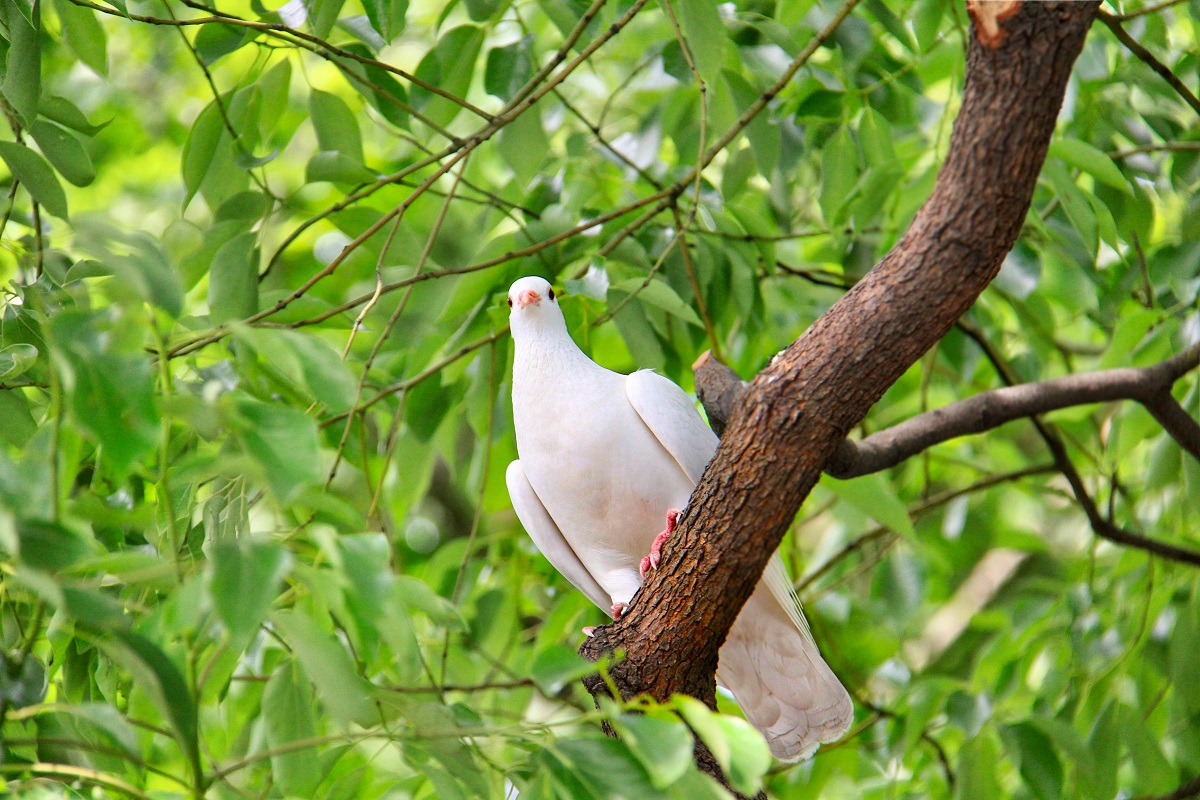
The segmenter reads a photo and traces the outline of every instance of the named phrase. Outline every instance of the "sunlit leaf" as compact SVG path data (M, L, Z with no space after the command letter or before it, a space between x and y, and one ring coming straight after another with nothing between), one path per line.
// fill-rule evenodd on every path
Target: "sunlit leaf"
M34 151L20 144L0 141L0 156L6 163L14 178L20 181L36 202L40 203L50 213L64 219L68 218L68 203L67 198L53 170L43 157Z
M245 641L259 626L265 618L277 594L279 584L289 570L290 560L288 552L274 542L240 539L218 543L214 548L210 589L214 606L235 641Z
M315 687L326 713L345 722L354 722L361 725L370 725L379 718L370 697L370 687L358 673L348 653L331 635L320 629L311 617L293 612L277 612L270 618L278 627Z

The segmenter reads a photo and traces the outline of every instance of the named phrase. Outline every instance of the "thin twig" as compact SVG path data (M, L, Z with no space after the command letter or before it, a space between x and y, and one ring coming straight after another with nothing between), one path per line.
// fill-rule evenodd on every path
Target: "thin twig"
M1157 58L1121 26L1121 19L1100 9L1096 15L1114 34L1123 45L1164 79L1196 113L1200 115L1200 100L1173 71Z

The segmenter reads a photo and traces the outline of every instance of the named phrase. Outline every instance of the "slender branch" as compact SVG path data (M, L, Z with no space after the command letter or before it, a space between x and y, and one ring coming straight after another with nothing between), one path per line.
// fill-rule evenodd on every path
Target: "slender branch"
M1183 152L1200 151L1200 142L1184 141L1180 142L1169 142L1144 145L1121 150L1110 151L1109 155L1115 159L1124 159L1136 155L1162 151L1177 152Z
M1053 456L1056 467L1068 482L1077 501L1083 510L1095 535L1113 542L1143 550L1169 559L1200 566L1200 552L1174 546L1122 529L1101 514L1069 457L1061 437L1054 428L1035 415L1029 418ZM1011 385L1017 384L1016 375L987 338L974 326L960 321L958 327L979 346L1002 379ZM1166 375L1185 366L1195 346L1182 353L1151 368L1162 369Z
M1082 478L1070 458L1060 435L1035 416L1032 421L1051 452L1056 465L1070 485L1077 501L1082 508L1094 533L1099 537L1115 543L1139 549L1170 560L1200 566L1200 552L1162 542L1121 528L1102 514L1087 490Z
M833 477L843 480L888 469L933 446L960 436L987 431L1011 421L1073 406L1121 400L1135 400L1143 404L1181 446L1200 461L1200 423L1193 419L1169 393L1173 383L1200 364L1200 344L1195 344L1173 357L1145 368L1124 368L1079 374L992 390L917 416L859 441L844 440L824 470ZM707 351L693 366L697 392L718 435L742 401L749 384L741 380L732 369L713 358Z
M1142 401L1147 409L1180 446L1198 460L1200 460L1200 424L1188 414L1168 390L1165 389Z
M1200 115L1200 100L1173 71L1151 53L1127 31L1122 27L1120 18L1101 10L1097 14L1097 18L1109 28L1123 45L1164 79L1196 113Z
M962 496L986 490L1002 483L1014 482L1025 478L1057 471L1056 466L1050 462L1006 473L990 476L963 487L942 492L923 501L909 509L910 516L917 518ZM877 526L852 540L819 566L807 573L795 583L796 592L802 595L814 583L826 574L842 560L874 541L895 533L884 526Z
M930 447L960 436L987 431L1011 421L1073 406L1130 399L1143 403L1181 445L1200 460L1200 426L1170 397L1170 386L1183 374L1200 365L1200 343L1178 355L1150 367L1114 369L1074 375L995 389L920 415L859 441L844 440L825 470L834 478L847 479L879 471L895 465Z
M1124 13L1118 15L1114 15L1117 19L1122 21L1132 19L1144 15L1153 14L1180 3L1185 2L1185 0L1164 0L1162 2Z

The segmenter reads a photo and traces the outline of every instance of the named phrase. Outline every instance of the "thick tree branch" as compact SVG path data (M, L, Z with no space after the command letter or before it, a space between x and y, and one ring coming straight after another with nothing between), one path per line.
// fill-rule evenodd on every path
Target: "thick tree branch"
M920 415L857 442L849 439L842 442L825 471L835 478L847 479L879 471L895 465L932 446L960 436L987 431L1011 421L1072 406L1129 399L1141 402L1185 449L1200 460L1200 426L1178 404L1170 394L1170 387L1179 377L1200 364L1200 343L1169 359L1150 367L1114 369L1068 376L991 390Z
M803 335L756 377L738 408L673 537L664 546L662 564L635 597L630 612L619 621L597 629L580 651L591 659L620 648L627 657L611 666L610 675L624 697L647 693L661 700L681 691L714 704L714 675L719 647L766 564L839 443L904 371L943 336L992 280L1022 227L1071 70L1097 8L1095 2L1017 3L1008 16L988 14L986 42L972 34L961 110L934 191L896 247ZM973 15L982 7L1002 4L970 3Z
M847 479L887 469L932 446L960 436L987 431L1014 420L1078 405L1128 399L1141 402L1183 448L1200 461L1200 426L1169 393L1173 383L1200 364L1200 343L1169 359L1149 367L1113 369L1012 386L983 393L918 416L858 441L843 440L825 470L834 478ZM750 386L728 367L706 352L694 364L696 390L714 429L720 435Z

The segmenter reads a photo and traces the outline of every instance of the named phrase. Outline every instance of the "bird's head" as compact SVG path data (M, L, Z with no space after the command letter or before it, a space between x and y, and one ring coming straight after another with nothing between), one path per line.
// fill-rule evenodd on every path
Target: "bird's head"
M565 330L565 322L555 293L549 282L542 278L534 276L519 278L509 289L507 301L510 308L510 323L514 336L521 336L525 331L544 330L552 328Z

